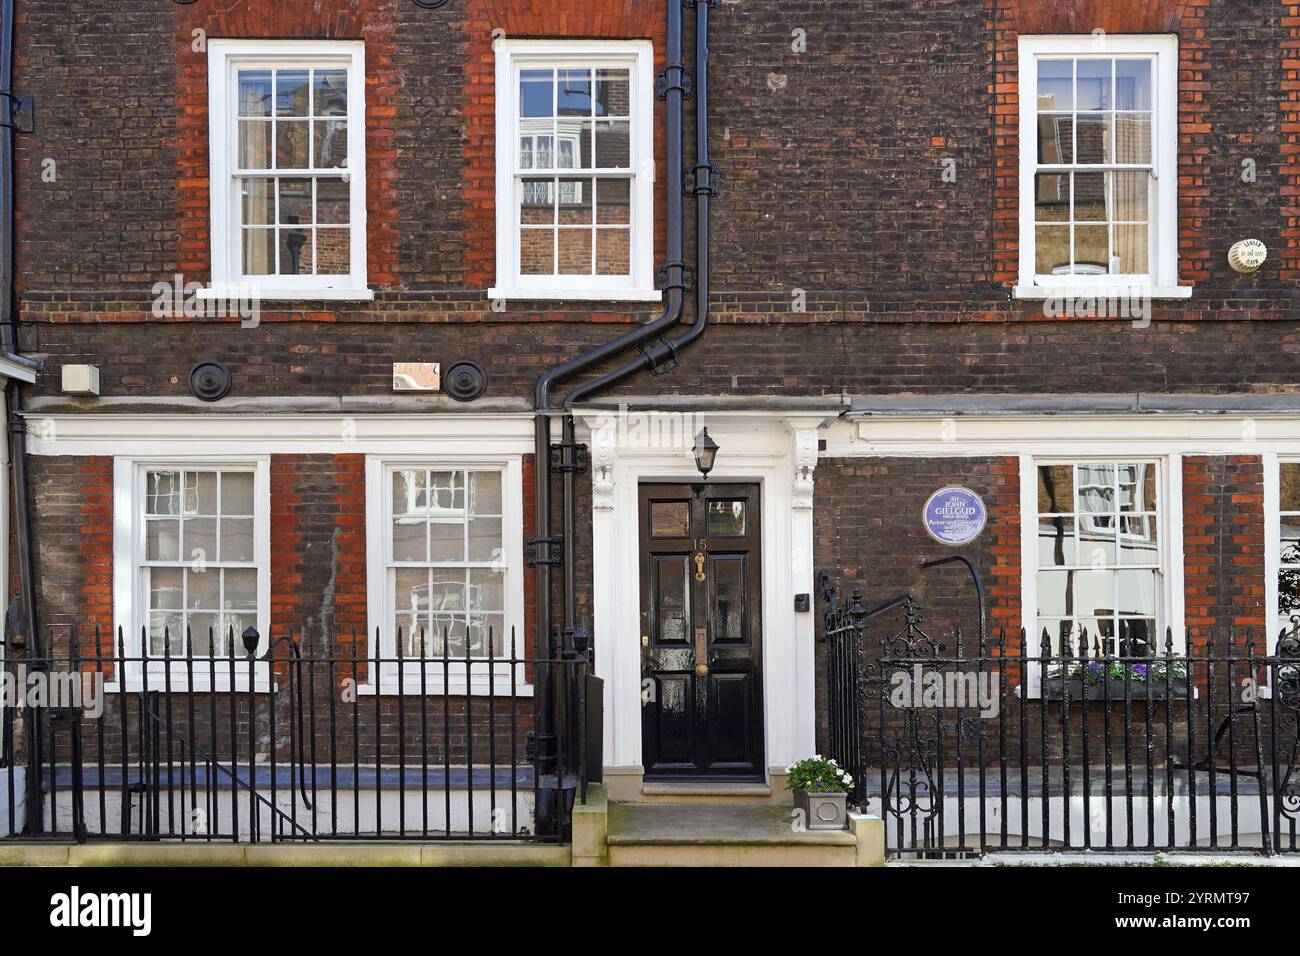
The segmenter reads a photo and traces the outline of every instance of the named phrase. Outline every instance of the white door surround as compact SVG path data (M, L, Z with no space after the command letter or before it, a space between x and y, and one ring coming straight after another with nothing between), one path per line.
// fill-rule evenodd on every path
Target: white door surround
M817 429L833 418L822 414L729 415L724 413L695 415L684 440L652 442L643 439L660 435L658 428L628 427L628 416L654 416L653 412L592 413L580 417L589 434L593 488L593 590L595 671L605 682L604 764L608 772L640 774L642 767L640 620L639 484L650 481L699 481L689 442L697 425L706 426L720 448L710 481L759 483L762 497L763 676L764 736L769 777L800 757L811 755L815 746L814 613L794 611L794 595L813 592L814 558L812 483L818 448Z

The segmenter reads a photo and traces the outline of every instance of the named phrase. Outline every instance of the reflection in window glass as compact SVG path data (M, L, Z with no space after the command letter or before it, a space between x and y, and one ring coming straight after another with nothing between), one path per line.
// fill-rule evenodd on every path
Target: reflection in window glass
M1046 464L1037 466L1038 510L1037 635L1048 632L1054 654L1065 648L1076 655L1086 634L1088 655L1105 653L1143 655L1153 649L1159 616L1163 558L1160 543L1160 507L1157 497L1156 462L1113 461ZM1029 652L1037 654L1039 646L1036 639Z

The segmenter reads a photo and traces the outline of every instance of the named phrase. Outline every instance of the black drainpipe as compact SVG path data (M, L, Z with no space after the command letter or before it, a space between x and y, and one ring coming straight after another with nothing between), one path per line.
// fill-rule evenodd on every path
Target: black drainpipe
M553 659L579 645L585 655L589 642L576 630L576 553L574 549L574 476L579 463L570 409L572 396L564 404L563 435L556 462L551 462L551 416L558 411L552 403L551 389L557 383L640 346L644 360L652 370L674 355L676 346L667 346L661 337L681 319L688 279L683 256L683 130L682 103L693 85L682 61L682 5L690 5L695 0L666 0L666 66L657 81L659 95L666 101L667 238L664 283L667 299L664 310L656 319L545 372L535 385L535 537L530 543L531 565L537 569L536 631L542 656ZM538 777L555 777L557 757L554 704L551 682L539 674L538 701L539 720L535 754ZM552 628L551 568L563 560L565 569L564 622L561 645ZM551 473L557 465L564 475L564 525L560 539L552 536L551 505ZM554 808L538 808L539 821L554 820ZM539 800L551 798L544 786L539 789ZM642 344L660 339L650 347ZM717 0L705 0L702 7Z
M15 99L13 91L14 0L0 0L0 346L6 353L18 355L17 314L14 301L15 212L14 205L14 159ZM23 627L27 654L35 668L40 666L41 642L37 627L35 565L26 460L25 423L21 415L22 399L20 383L11 379L6 386L8 420L7 425L13 481L15 511L11 523L17 534ZM37 765L32 756L41 752L38 721L27 721L28 733L29 772L27 778L28 832L39 832L42 824L42 803L38 775L30 772Z

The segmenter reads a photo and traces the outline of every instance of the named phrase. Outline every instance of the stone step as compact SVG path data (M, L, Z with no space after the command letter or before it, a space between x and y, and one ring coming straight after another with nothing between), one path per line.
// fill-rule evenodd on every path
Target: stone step
M858 838L849 831L796 831L790 807L728 803L664 803L614 804L609 805L608 861L611 866L856 866L858 861Z
M774 798L772 789L768 784L759 782L701 782L652 781L643 783L641 803L679 803L724 804L740 803L771 804ZM789 803L789 797L787 792L780 802Z

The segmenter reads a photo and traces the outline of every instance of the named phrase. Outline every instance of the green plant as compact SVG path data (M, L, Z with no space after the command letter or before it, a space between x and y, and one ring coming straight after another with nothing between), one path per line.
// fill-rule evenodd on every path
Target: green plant
M819 793L840 793L852 791L854 779L832 759L815 755L796 762L788 767L787 789Z
M1141 683L1149 682L1162 682L1166 680L1166 667L1164 659L1156 658L1149 664L1092 660L1084 662L1078 661L1068 665L1058 664L1047 668L1047 679L1059 679L1063 676L1070 680L1079 680L1090 685L1098 685L1108 680L1129 681ZM1185 662L1180 659L1174 659L1168 664L1168 680L1183 680L1188 676Z

